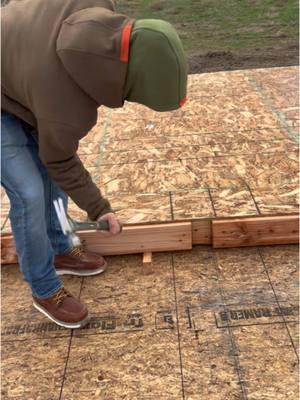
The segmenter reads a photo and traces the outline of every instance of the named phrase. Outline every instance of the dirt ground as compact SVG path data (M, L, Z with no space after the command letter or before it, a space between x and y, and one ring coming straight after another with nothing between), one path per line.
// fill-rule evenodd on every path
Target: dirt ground
M287 66L299 65L299 47L296 45L291 45L286 47L259 49L252 49L235 51L209 51L204 54L197 54L189 56L189 72L193 74L195 73L221 71L260 68L280 67Z
M299 24L298 19L299 5L297 0L232 0L228 1L208 0L115 0L117 10L134 18L156 18L168 21L175 26L182 41L189 61L190 73L195 73L260 68L290 66L299 64Z
M189 65L189 73L195 73L246 69L290 66L299 65L299 39L298 4L296 0L275 1L265 0L258 2L254 0L232 0L221 3L217 0L114 0L117 11L135 18L157 18L167 20L175 26L183 43L187 54ZM11 0L1 0L1 6L7 5Z

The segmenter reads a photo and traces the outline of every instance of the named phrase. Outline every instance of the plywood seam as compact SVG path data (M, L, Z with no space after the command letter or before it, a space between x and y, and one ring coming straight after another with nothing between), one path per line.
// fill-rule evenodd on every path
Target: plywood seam
M207 188L210 200L214 214L215 217L217 217L217 214L214 203L211 192L210 188Z
M165 158L159 159L145 159L140 160L127 162L121 162L117 163L109 162L104 162L100 165L105 166L109 166L114 165L112 166L125 165L142 164L153 163L176 162L178 159L170 160ZM237 153L229 153L225 155L223 154L219 154L207 156L187 157L181 157L178 161L200 160L211 159L219 159L237 156ZM268 152L263 151L259 154L268 156L275 155L287 155L286 151ZM238 155L240 158L253 157L253 153L239 153ZM290 154L297 153L296 149L287 153Z
M177 299L176 282L175 268L173 255L171 256L172 272L173 280L174 300L175 304L176 322L177 338L178 346L179 358L180 370L181 380L182 396L183 400L185 399L184 375L183 370L183 365L181 347L181 340L180 333L179 320L178 303Z
M187 147L206 147L209 145L205 144L191 144L187 145L186 144L182 145L178 145L169 147L166 146L162 147L148 147L141 150L146 151L157 150L161 150L165 149L168 150ZM251 139L246 142L250 143L270 143L279 142L287 140L287 138L283 137L285 138L281 138L266 140L257 140ZM236 144L241 143L242 145L245 141L233 140L231 141L217 142L214 144L215 146L235 143ZM140 151L138 150L132 150L128 149L120 150L116 150L112 149L109 153L125 153L129 151ZM130 139L124 139L122 140L115 140L114 143L116 143L120 141L122 142L127 140L128 142L132 142L132 140ZM292 144L293 143L295 142L291 140ZM79 152L78 152L78 154L83 154Z
M279 300L276 292L269 274L268 269L265 262L262 252L260 248L257 248L258 253L262 263L266 275L275 297L276 303L280 310L281 310L281 303ZM282 314L281 316L289 337L295 354L299 362L299 357L294 343L289 331L286 319L284 315Z
M247 395L247 389L246 385L239 359L239 356L232 329L234 329L228 325L227 330L231 346L232 354L234 361L235 368L243 400L247 400L248 396ZM219 265L216 254L214 252L212 255L216 273L217 275L217 282L218 290L220 294L222 302L222 306L227 312L227 308L225 300L224 291L222 284L222 281L220 277L220 272Z
M98 149L98 156L96 160L96 174L95 179L98 181L100 178L100 169L102 157L106 147L109 143L109 138L108 129L111 118L112 110L109 110L109 111L106 115L103 127L103 136L99 144Z
M172 191L169 191L169 198L170 206L171 218L173 222L175 220L174 215L174 209L173 204Z
M234 133L238 133L242 132L243 133L255 131L262 131L266 130L271 131L280 131L284 128L283 127L278 125L279 126L272 127L268 126L262 127L257 127L250 129L243 129L241 128L236 130L234 129L230 129L230 132ZM197 131L193 132L185 133L185 136L199 136L215 134L225 134L229 131L222 131L216 130L218 131L209 131L201 132ZM119 138L116 140L117 142L130 141L133 139L128 137L121 139ZM151 136L157 139L161 138L165 138L165 135L158 135L154 136ZM178 135L167 134L169 138L173 137L178 138Z
M2 225L1 226L1 231L4 229L7 223L9 218L8 215L4 218L4 221Z
M248 189L254 203L258 213L258 215L262 215L262 214L257 203L252 191L250 186L245 182L245 184Z

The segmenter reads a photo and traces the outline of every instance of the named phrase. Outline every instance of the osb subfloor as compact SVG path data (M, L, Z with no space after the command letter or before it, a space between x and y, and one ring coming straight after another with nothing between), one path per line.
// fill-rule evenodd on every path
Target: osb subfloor
M299 129L298 96L298 67L277 68L201 74L189 76L188 102L181 110L170 113L156 113L142 106L128 103L123 108L115 110L99 108L99 122L80 144L79 155L92 176L124 223L134 223L236 216L275 215L298 213L298 133ZM2 201L2 232L10 232L10 227L6 217L8 212L8 200L4 197ZM87 216L71 203L70 215L81 220Z
M2 268L2 400L145 400L298 400L298 246L284 246L214 251L208 247L197 247L187 252L155 254L152 267L142 267L140 256L109 257L109 269L103 275L86 278L64 277L65 286L87 303L93 319L86 329L71 331L60 329L32 307L30 293L16 265L7 265Z
M30 293L16 265L2 266L2 400L117 400L121 399L136 400L235 400L293 400L298 398L297 362L298 358L298 246L279 246L275 247L216 251L201 246L190 252L155 254L152 267L142 268L141 256L109 257L109 269L104 275L91 278L64 278L65 286L88 304L93 319L87 329L71 332L57 327L32 308ZM100 109L98 124L81 143L79 155L105 196L109 198L124 223L134 223L234 216L291 214L298 212L297 200L298 188L298 67L206 74L189 76L189 102L178 112L158 114L137 105L128 105L118 110ZM2 193L2 233L11 231L8 220L9 202ZM79 220L86 216L71 203L71 215Z

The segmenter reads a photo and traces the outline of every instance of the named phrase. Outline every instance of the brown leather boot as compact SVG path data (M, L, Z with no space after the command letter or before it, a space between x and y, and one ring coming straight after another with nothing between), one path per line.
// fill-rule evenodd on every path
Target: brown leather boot
M97 275L105 271L107 264L102 256L98 254L84 251L82 247L74 247L70 252L55 256L54 263L57 274L61 275L68 274L70 275L85 276Z
M89 319L88 314L88 310L86 306L73 296L62 286L54 295L45 299L40 299L33 296L33 303L34 307L45 315L51 320L57 324L64 327L73 329L83 327L88 323Z

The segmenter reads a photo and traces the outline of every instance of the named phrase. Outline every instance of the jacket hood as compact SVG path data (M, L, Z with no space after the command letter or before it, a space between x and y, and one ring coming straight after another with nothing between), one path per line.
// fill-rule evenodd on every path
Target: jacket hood
M187 83L187 63L182 44L176 31L170 23L161 20L145 19L136 21L133 28L130 44L130 53L128 71L124 92L124 97L126 100L143 104L157 111L169 111L177 109L183 105L186 99Z
M128 63L130 37L133 21L126 16L118 14L109 10L99 7L93 7L84 9L74 13L64 21L57 39L57 45L56 50L60 59L68 73L81 89L99 105L103 105L113 108L120 107L124 104L123 93L126 78Z

